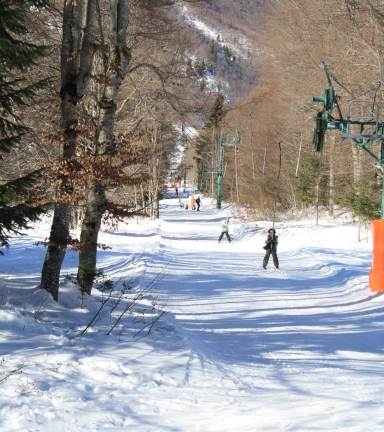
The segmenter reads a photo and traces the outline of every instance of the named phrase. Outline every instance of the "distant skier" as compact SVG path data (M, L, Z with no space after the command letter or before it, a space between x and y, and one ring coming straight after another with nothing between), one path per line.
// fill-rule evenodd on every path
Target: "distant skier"
M218 240L219 244L220 243L222 238L224 235L225 234L227 238L230 243L232 242L231 237L230 237L228 232L229 230L228 226L229 222L229 219L228 219L224 221L222 227L222 231L220 236Z
M175 187L175 193L177 197L178 195L178 189L179 188Z
M263 261L263 268L266 269L270 256L271 252L272 253L273 261L276 268L277 269L279 269L279 263L277 255L278 236L276 236L276 231L273 229L269 229L267 238L265 242L265 246L262 248L266 250L266 254Z
M197 211L199 211L201 203L200 197L197 197L195 202L197 206Z

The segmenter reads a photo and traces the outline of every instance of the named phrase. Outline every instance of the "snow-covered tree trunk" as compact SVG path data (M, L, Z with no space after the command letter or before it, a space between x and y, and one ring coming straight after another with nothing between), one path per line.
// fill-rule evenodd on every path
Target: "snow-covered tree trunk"
M61 51L61 126L63 130L63 147L61 153L61 161L69 161L76 153L79 119L79 104L87 89L91 74L91 49L94 31L94 22L96 6L96 0L68 0L64 2L62 46ZM59 189L58 201L55 206L48 248L42 270L41 287L51 293L54 299L58 301L59 277L68 242L71 213L71 198L73 190L69 174L61 174L60 178L61 182Z
M130 52L126 44L128 21L128 0L110 0L109 32L108 43L106 47L107 57L104 75L104 84L101 99L98 104L99 113L97 121L97 139L95 151L95 156L107 154L114 146L114 127L118 93L122 82L125 76L131 57ZM92 281L89 276L96 268L97 242L102 216L105 210L105 186L95 181L90 185L81 232L80 241L83 246L79 254L79 266L78 279L84 291L90 294L92 286ZM88 275L83 278L82 274Z

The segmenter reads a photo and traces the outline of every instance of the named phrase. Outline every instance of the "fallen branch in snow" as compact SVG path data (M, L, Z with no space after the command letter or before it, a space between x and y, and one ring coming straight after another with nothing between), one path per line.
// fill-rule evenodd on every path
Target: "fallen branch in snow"
M22 396L28 396L33 393L38 394L42 394L42 392L37 388L37 384L35 380L30 381L28 376L23 380L21 377L19 380L19 386L23 388L20 394Z
M20 366L15 369L11 371L6 373L2 373L1 376L5 375L4 377L0 378L0 384L1 384L8 380L12 375L24 373L21 370L27 366L26 364L21 364ZM5 359L3 358L1 358L0 362L0 366L2 365Z
M98 310L92 319L81 333L82 334L83 334L93 325L96 320L100 315L101 311L103 310L105 306L111 299L112 298L114 299L113 295L115 291L115 288L122 278L119 278L115 283L111 285L111 289L109 293L106 298L103 298L103 299L100 306ZM120 295L115 304L112 308L110 312L110 313L116 308L120 301L125 291L125 290L120 291ZM123 282L123 287L125 283L126 284L127 283Z
M128 303L124 309L120 314L115 322L110 329L107 335L110 335L113 330L125 315L129 311L141 300L148 296L149 294L160 281L165 278L164 271L168 267L169 263L149 282L147 286L134 296L132 300ZM160 313L162 317L166 313ZM155 321L157 322L159 318ZM152 328L154 324L150 327Z
M158 305L159 295L153 298L152 304L151 317L151 321L142 328L133 336L134 339L146 329L148 328L148 329L144 335L137 339L135 340L139 340L148 335L152 332L155 325L162 317L168 313L168 312L164 310L164 306L160 306ZM143 323L145 323L145 320L143 320ZM133 322L135 323L135 318ZM142 320L144 317L143 315Z
M32 294L28 297L23 309L22 315L28 315L32 317L35 321L39 321L42 317L44 313L46 310L46 306L50 303L51 299L50 295L47 291L45 296L39 296L37 297L39 298L35 299L35 302L30 304L30 298L35 294Z
M116 286L122 279L122 277L111 286L111 290L106 297L102 299L100 306L94 316L82 331L81 334L86 333L100 318L101 312L109 306L109 313L111 326L106 335L110 335L127 313L132 312L139 303L150 295L158 284L165 276L164 271L168 268L169 262L147 285L147 286L136 293L131 293L131 298L127 298L127 293L132 291L132 279L122 282L123 288L120 292L115 291ZM152 300L152 306L149 314L145 314L145 309L137 310L137 314L132 321L135 324L141 323L145 325L134 335L134 339L145 330L147 331L143 337L151 333L156 323L168 312L164 310L164 306L159 306L159 295L155 295ZM127 302L113 323L113 313L125 300ZM148 323L146 319L150 315L150 322Z
M97 318L100 314L102 310L106 304L110 299L112 295L113 291L111 291L107 298L103 299L101 304L98 310L92 319L87 325L81 333L82 334L84 334L93 324Z

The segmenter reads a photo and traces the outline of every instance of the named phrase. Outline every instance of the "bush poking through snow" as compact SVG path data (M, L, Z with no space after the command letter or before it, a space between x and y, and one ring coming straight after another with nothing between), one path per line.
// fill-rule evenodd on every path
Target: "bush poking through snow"
M119 325L121 337L122 332L121 323L124 317L128 315L133 315L132 323L136 328L139 323L139 329L133 336L134 339L141 338L148 335L154 331L156 325L159 321L167 312L164 305L160 304L160 294L155 292L155 288L164 277L165 266L162 271L155 276L145 287L134 291L132 287L132 280L122 282L123 289L119 290L115 289L120 279L114 283L110 281L109 293L103 298L97 311L81 333L85 334L100 318L103 311L108 310L110 325L107 335L111 334L115 328ZM150 301L147 307L144 303ZM101 291L107 291L106 289Z
M2 373L0 373L0 384L1 384L8 380L11 376L22 373L22 369L26 367L26 364L21 364L21 365L14 369L13 370ZM4 356L3 358L0 359L0 366L3 366L3 364L5 360Z

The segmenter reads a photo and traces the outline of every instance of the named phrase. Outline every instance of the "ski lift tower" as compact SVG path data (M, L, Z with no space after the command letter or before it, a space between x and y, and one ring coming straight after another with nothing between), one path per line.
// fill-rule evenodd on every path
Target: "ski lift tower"
M224 150L225 147L234 147L236 141L240 141L240 136L238 132L234 137L228 137L223 134L220 138L219 163L218 167L214 167L205 169L203 167L203 174L207 174L211 173L217 174L217 194L216 198L217 198L216 208L221 210L222 198L222 192L223 172Z
M374 246L373 263L371 270L369 279L371 291L384 291L384 135L384 124L380 116L381 109L377 101L356 99L349 102L347 118L343 118L338 101L341 97L335 94L326 63L323 60L322 65L325 72L329 85L325 92L323 97L312 97L312 103L318 102L323 103L323 109L319 111L316 117L316 124L312 140L316 152L322 154L326 130L340 130L342 133L341 138L345 140L350 139L358 146L370 155L383 169L381 196L381 219L377 221L372 221L372 234ZM372 148L376 140L380 142L380 156L376 156ZM336 118L333 114L335 107L337 112Z

